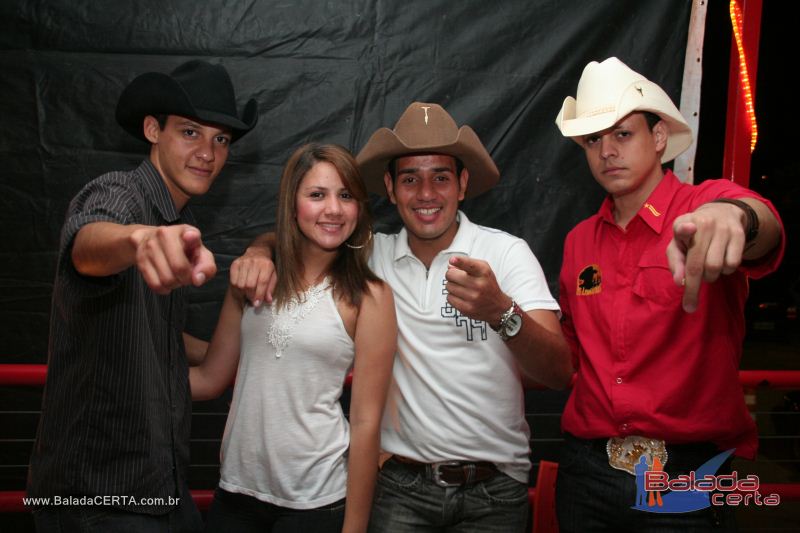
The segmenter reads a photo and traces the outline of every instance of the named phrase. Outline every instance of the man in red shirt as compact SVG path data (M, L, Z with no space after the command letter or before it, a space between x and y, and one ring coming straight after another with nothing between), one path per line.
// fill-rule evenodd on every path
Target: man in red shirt
M743 312L749 277L760 277L774 270L782 257L784 238L780 220L772 204L752 191L725 180L708 180L696 186L684 183L662 166L690 146L693 133L665 91L615 58L587 64L578 85L577 98L567 97L556 121L562 133L582 146L594 178L609 194L597 214L578 224L567 236L560 279L560 302L564 319L561 325L573 352L578 376L561 420L566 442L560 462L557 487L558 516L562 531L641 531L647 529L736 529L731 508L712 506L692 513L652 513L634 509L637 486L633 471L643 453L651 466L657 458L671 478L695 469L721 451L735 449L735 454L752 459L757 449L757 430L746 408L737 376L745 327Z

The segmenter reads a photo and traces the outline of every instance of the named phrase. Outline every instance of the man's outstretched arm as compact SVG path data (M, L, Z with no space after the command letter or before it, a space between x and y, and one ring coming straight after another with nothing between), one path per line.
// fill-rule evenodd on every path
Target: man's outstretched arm
M200 286L215 275L217 270L213 254L203 245L200 230L189 225L162 226L126 225L109 222L92 222L82 227L75 237L71 253L71 259L76 270L86 276L102 277L116 274L132 266L137 268L150 288L158 294L166 294L178 287L188 285Z

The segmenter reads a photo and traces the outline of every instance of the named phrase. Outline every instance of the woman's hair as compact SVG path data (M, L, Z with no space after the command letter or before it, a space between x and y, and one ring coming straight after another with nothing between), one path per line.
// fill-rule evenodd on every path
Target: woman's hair
M336 144L309 143L298 148L288 160L281 178L277 212L276 237L277 244L276 255L277 284L274 294L274 305L282 307L294 296L299 296L307 289L303 279L304 267L301 254L303 237L296 219L297 194L301 181L317 162L327 162L335 167L344 185L358 204L358 216L354 232L339 248L336 256L328 272L335 290L349 304L358 307L370 281L378 281L377 276L368 268L368 258L371 251L371 217L368 205L368 195L355 160L348 150Z

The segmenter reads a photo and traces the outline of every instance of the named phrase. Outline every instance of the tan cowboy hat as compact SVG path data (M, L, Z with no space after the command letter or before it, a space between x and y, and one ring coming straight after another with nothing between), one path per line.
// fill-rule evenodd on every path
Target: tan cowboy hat
M499 178L499 171L489 154L472 128L465 125L459 129L451 116L438 104L414 102L406 109L397 122L394 129L382 128L376 131L356 157L361 173L369 191L381 195L386 195L383 178L389 162L398 157L411 154L436 153L450 155L458 158L469 172L469 181L465 197L474 197L486 191L496 184Z
M657 85L631 69L614 56L600 63L593 61L586 66L578 83L577 99L567 96L555 121L563 135L581 144L581 136L602 131L612 126L633 111L647 111L657 114L667 125L669 129L667 144L661 160L664 164L673 159L689 147L692 142L692 133L689 125L666 93Z

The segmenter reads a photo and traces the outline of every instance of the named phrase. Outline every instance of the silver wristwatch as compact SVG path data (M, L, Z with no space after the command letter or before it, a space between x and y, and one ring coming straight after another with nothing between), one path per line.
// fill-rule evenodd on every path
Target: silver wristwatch
M497 327L491 326L493 330L497 332L503 341L507 341L517 335L521 329L523 321L522 318L523 312L519 306L512 299L512 306L501 315L500 323Z

